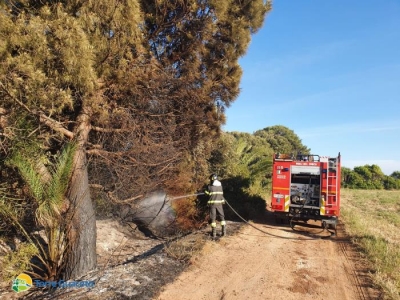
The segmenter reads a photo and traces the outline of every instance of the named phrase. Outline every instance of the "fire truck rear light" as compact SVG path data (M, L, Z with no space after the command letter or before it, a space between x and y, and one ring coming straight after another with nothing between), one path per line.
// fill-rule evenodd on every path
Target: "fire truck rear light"
M283 206L284 205L272 205L272 209L277 210L282 210Z

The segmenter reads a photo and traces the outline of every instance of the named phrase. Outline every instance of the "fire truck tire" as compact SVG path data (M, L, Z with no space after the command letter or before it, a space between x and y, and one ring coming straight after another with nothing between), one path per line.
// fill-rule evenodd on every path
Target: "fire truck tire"
M324 221L322 221L322 227L323 229L327 229L327 223Z
M288 222L288 218L286 216L282 216L276 215L274 217L275 224L287 224Z
M281 217L280 217L276 215L275 214L274 219L275 224L280 224L282 221Z

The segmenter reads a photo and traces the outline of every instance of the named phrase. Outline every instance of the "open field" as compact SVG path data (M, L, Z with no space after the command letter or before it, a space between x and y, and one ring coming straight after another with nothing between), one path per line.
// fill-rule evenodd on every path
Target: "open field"
M371 263L373 280L385 291L385 298L390 299L400 299L400 237L399 233L400 223L400 191L370 190L358 190L342 189L341 219L344 223L347 231L352 237L353 242L356 243L363 254Z

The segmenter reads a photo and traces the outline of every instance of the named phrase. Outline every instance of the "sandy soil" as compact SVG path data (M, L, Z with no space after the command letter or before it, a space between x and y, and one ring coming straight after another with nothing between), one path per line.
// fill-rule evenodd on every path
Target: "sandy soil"
M249 299L253 300L262 299L283 299L287 300L296 299L319 299L323 300L332 299L380 299L379 292L373 289L362 259L353 248L344 233L343 227L339 224L337 236L331 238L330 233L320 227L314 228L299 226L293 227L298 231L294 231L286 224L277 225L270 222L271 218L267 215L265 220L244 226L238 234L222 238L218 241L207 243L201 254L194 259L192 266L184 272L173 282L163 288L155 300L178 300Z

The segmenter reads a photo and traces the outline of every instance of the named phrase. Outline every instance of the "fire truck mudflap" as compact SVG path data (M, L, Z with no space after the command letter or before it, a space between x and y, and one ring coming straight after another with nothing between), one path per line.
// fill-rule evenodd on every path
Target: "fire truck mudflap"
M338 218L340 214L340 175L341 174L340 152L337 157L333 157L314 155L300 155L294 156L283 154L275 154L273 159L272 192L271 207L272 211L278 218L293 221L307 222L309 220L321 221L322 228L336 228Z

